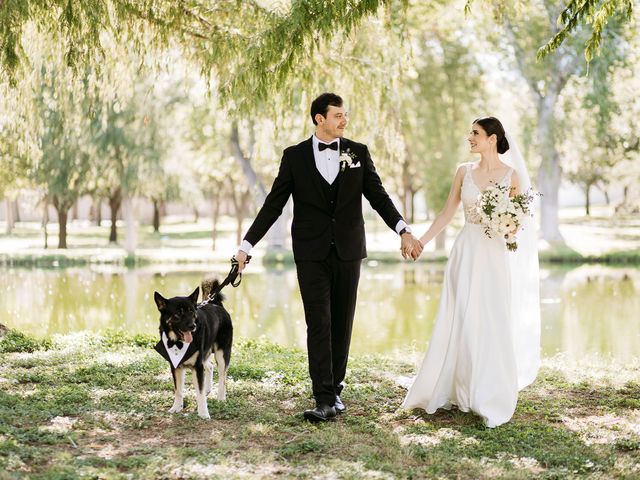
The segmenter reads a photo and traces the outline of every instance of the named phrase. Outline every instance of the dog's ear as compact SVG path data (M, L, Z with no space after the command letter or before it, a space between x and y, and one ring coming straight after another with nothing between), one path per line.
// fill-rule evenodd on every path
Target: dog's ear
M168 300L163 297L158 292L154 292L154 299L156 304L159 311L163 311L166 306Z
M199 287L196 287L195 291L189 296L189 298L194 304L197 303L199 295Z

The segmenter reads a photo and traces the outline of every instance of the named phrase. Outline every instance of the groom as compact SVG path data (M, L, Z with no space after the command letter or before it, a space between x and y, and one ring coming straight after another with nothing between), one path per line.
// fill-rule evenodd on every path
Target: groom
M346 371L361 263L366 256L364 221L362 211L362 195L366 198L390 228L394 229L401 237L401 252L404 257L416 258L422 252L422 245L414 236L386 192L376 171L366 145L342 137L348 121L341 97L332 93L323 93L312 102L310 115L316 128L313 136L299 144L285 149L277 176L263 205L245 236L236 257L242 270L250 250L266 233L280 215L289 197L293 196L294 215L291 230L293 250L307 327L307 343L309 367L316 407L304 412L305 419L314 422L335 420L336 414L347 410L340 398Z

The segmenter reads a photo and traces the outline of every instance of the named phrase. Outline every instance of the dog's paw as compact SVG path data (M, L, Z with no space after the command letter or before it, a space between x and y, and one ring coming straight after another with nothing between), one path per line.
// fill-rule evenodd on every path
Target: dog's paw
M183 406L174 404L168 411L170 413L177 413L182 411L183 410Z
M202 412L204 413L199 412L198 415L201 419L203 419L207 420L211 418L209 413L208 411Z

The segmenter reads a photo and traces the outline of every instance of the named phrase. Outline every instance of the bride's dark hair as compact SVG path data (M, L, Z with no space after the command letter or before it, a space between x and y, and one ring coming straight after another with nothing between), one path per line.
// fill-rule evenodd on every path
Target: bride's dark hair
M488 136L495 134L497 138L497 150L499 154L502 154L509 150L510 146L506 137L504 127L498 119L494 117L489 116L487 117L482 117L474 120L473 124L479 124L484 129Z

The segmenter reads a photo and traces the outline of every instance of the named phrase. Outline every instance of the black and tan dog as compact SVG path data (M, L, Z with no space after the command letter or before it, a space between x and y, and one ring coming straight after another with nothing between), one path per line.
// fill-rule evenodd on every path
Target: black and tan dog
M186 297L165 298L157 292L154 292L154 299L160 313L160 340L155 348L170 364L174 382L174 402L169 412L179 412L183 409L184 385L186 369L192 369L193 381L196 393L198 415L202 418L210 418L206 399L212 388L213 378L213 364L211 360L212 353L218 369L218 383L217 400L224 400L226 396L226 379L231 353L233 330L230 316L222 304L223 298L222 294L217 294L211 302L198 305L199 287L192 294ZM213 288L218 287L218 281L214 281L209 284Z

